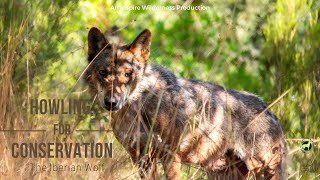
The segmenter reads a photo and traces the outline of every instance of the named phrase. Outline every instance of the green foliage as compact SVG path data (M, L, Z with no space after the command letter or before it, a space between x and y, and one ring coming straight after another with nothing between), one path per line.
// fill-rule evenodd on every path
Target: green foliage
M318 14L320 7L319 1L296 0L298 1L285 1L279 0L276 5L276 12L268 18L267 26L265 30L266 40L264 62L270 69L274 69L272 75L275 77L276 83L277 94L273 94L274 97L279 95L286 90L292 87L294 88L284 100L275 108L284 125L286 130L291 130L287 133L287 137L306 138L315 138L320 136L319 130L320 100L320 90L319 85L320 69L320 53L319 49L320 31L320 26ZM319 173L316 169L308 173L301 173L302 169L308 165L308 161L304 161L306 156L300 153L293 157L298 172L303 178L308 179L316 177ZM315 158L319 158L320 152L315 150L311 153ZM318 161L314 161L314 164L317 168L320 165ZM310 154L307 157L313 159Z

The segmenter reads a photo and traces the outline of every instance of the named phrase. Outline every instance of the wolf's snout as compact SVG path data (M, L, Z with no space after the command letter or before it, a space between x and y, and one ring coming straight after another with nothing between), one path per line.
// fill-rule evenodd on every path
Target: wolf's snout
M113 99L112 101L111 98L107 97L105 97L104 102L105 105L107 110L117 110L116 106L117 104L116 100Z

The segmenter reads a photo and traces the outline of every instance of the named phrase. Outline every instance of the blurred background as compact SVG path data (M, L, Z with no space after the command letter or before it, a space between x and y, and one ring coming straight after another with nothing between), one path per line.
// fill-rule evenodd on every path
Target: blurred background
M187 78L201 79L217 83L232 89L249 91L262 97L268 104L272 104L271 108L279 118L285 132L290 158L288 165L288 176L293 179L320 179L320 173L320 58L320 1L314 0L208 0L202 1L160 0L135 1L105 0L87 1L13 0L1 0L0 5L0 129L47 129L46 133L14 132L0 132L0 179L24 178L68 178L97 179L101 178L120 179L134 179L138 177L137 170L120 144L115 139L111 133L102 133L74 132L68 136L53 136L52 123L70 123L74 129L110 129L107 113L93 102L91 115L31 115L28 109L30 99L77 98L93 99L79 77L87 64L87 33L93 25L107 32L114 26L120 27L121 38L130 43L144 28L150 29L153 35L150 61L162 64L179 76ZM114 159L11 159L10 145L11 141L20 142L46 142L50 141L65 142L80 142L97 141L114 143ZM33 172L29 165L33 162L42 163L54 162L65 164L90 162L104 165L106 170L92 173L84 172L77 173L67 172ZM111 7L128 7L132 5L147 5L166 6L177 5L202 5L210 7L210 10L197 11L171 10L132 10L116 10ZM183 165L184 179L206 179L204 171L198 167ZM308 138L312 145L310 151L301 151L303 140Z

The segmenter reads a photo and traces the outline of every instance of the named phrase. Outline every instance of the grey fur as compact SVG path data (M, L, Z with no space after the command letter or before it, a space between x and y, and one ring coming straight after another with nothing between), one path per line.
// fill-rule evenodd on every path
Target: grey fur
M112 118L111 123L115 136L127 150L135 163L137 163L146 157L145 152L151 152L146 161L145 170L155 169L155 161L159 160L163 163L168 179L180 179L179 167L181 163L197 164L207 169L209 178L218 177L226 177L226 173L232 160L225 161L220 158L230 158L225 155L230 152L244 162L247 168L258 176L267 179L271 178L278 179L284 176L284 167L286 150L282 128L276 116L268 110L264 101L256 95L243 91L236 91L214 84L198 80L189 80L177 77L167 69L159 65L138 62L135 57L128 56L125 62L119 60L111 55L115 53L122 57L122 53L130 46L113 46L113 49L105 50L91 65L85 75L85 79L93 93L102 98L101 103L105 107L103 98L116 95L111 94L103 78L92 78L100 67L108 67L110 63L115 63L114 68L116 69L125 64L133 68L136 77L125 85L127 89L122 92L117 100L120 108L111 113ZM152 138L148 145L148 137Z

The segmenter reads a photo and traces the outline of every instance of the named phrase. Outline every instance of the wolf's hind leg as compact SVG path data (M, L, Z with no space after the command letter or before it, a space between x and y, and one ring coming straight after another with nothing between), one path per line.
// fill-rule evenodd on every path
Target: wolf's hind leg
M277 180L284 179L284 169L283 164L285 160L285 153L279 146L275 146L273 147L272 147L271 151L263 153L264 152L260 152L260 154L253 157L247 159L246 162L251 173L252 171L258 179L266 179Z
M247 175L249 171L244 162L232 152L231 151L227 151L224 155L214 162L213 164L214 165L209 168L207 168L207 171L208 179L222 180L229 179L231 180L236 179L244 179Z
M264 159L266 166L265 170L263 173L265 178L268 179L277 180L286 178L285 177L285 170L283 164L286 163L282 161L285 161L286 151L280 147L282 145L280 145L272 148L272 150L269 157L268 155L266 159Z

